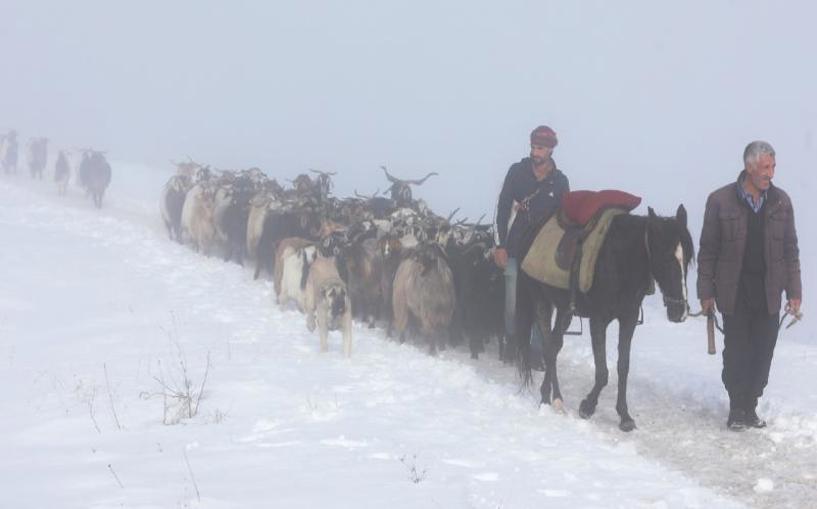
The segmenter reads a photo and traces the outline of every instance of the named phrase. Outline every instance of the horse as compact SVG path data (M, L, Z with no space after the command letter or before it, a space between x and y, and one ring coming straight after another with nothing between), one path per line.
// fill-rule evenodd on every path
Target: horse
M686 278L689 265L694 257L694 247L687 226L687 212L681 204L674 217L658 217L650 207L646 216L623 214L614 217L598 254L592 286L587 293L575 292L573 300L569 291L538 282L520 269L517 290L517 333L512 339L516 344L518 355L518 368L528 385L531 379L531 364L529 342L522 339L529 338L532 324L536 320L545 336L544 355L545 375L540 390L543 404L552 404L556 410L562 410L562 399L557 374L556 360L563 343L563 338L574 313L589 320L595 366L595 384L580 405L580 417L589 419L595 411L601 391L608 382L608 371L606 357L606 329L613 320L619 321L618 361L618 389L616 409L620 419L619 428L627 433L637 427L628 411L627 392L631 344L643 299L652 290L654 280L662 293L668 320L675 323L683 322L689 315ZM523 244L522 260L530 248L531 238ZM534 237L542 225L533 228L529 236ZM556 311L555 323L550 325L554 307Z

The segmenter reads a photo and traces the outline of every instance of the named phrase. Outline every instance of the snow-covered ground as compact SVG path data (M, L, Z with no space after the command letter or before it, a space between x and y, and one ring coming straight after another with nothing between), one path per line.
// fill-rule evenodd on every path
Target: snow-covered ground
M113 182L100 212L74 186L66 198L57 197L52 182L32 182L24 175L0 177L0 384L0 508L68 508L445 507L506 508L529 507L805 507L817 496L817 396L809 385L817 368L814 327L807 321L783 333L777 347L770 384L759 411L771 422L768 429L737 434L725 431L726 397L720 381L720 356L707 356L703 321L670 325L657 297L645 301L646 324L636 330L628 399L639 429L628 435L617 430L614 369L595 416L587 422L577 416L577 404L592 385L592 356L588 338L568 338L559 362L567 416L538 407L538 390L521 390L514 370L496 361L496 344L480 359L472 362L465 349L450 349L430 358L423 348L390 342L381 331L355 327L353 358L342 357L339 336L330 335L330 352L319 354L317 336L306 332L303 317L295 311L281 312L273 304L270 282L253 281L250 270L200 255L167 240L157 209L160 190L169 173L134 164L114 164ZM194 396L204 386L196 417L178 420L173 403L160 394L182 386L190 379ZM615 325L610 330L610 362L615 362Z

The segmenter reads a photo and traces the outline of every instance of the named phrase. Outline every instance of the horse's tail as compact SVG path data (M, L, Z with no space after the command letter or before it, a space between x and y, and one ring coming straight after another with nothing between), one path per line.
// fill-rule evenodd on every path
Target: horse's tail
M524 387L529 387L533 382L530 340L534 320L535 298L534 300L535 281L520 268L517 277L516 315L515 332L509 340L514 343L517 368Z

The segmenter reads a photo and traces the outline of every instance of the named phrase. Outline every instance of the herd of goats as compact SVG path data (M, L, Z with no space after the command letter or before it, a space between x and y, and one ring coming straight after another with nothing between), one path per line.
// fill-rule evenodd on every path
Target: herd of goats
M322 351L326 351L328 330L341 330L345 355L351 355L351 325L353 317L373 327L385 321L390 338L395 333L402 342L408 333L426 339L430 353L467 340L474 359L484 350L485 343L493 337L502 338L504 289L502 273L492 261L493 226L452 220L456 210L447 217L437 215L421 200L413 199L411 186L419 186L435 173L418 180L397 179L382 167L389 186L386 196L365 196L355 192L355 197L339 198L331 195L333 173L312 170L295 178L287 189L257 169L214 172L207 167L190 161L176 164L178 170L165 185L160 202L162 217L171 239L192 246L195 250L241 263L254 262L256 279L265 272L273 278L277 302L282 308L295 304L305 315L310 332L318 327Z
M103 196L111 180L111 168L105 157L106 153L88 148L75 150L82 155L78 167L78 182L92 199L97 208L101 208ZM35 137L28 140L27 160L31 177L35 179L42 179L48 159L48 138L42 137ZM17 172L19 150L16 131L12 130L7 133L0 135L0 164L5 174L13 174ZM54 178L60 195L66 195L71 173L68 150L59 150L54 170Z
M305 314L308 330L318 328L323 352L327 350L328 330L341 330L345 355L352 355L351 325L353 317L373 327L385 323L390 337L396 335L402 343L409 335L427 341L429 353L468 341L472 358L477 358L490 338L498 338L502 356L504 284L502 271L493 263L494 232L492 225L452 220L457 210L445 217L435 214L423 200L413 199L412 186L421 186L435 172L417 180L398 179L382 167L389 186L383 195L364 196L355 191L355 197L339 198L332 195L332 173L317 171L297 176L286 188L256 168L238 171L217 171L191 160L175 164L178 169L161 191L160 210L170 238L206 255L219 256L240 264L253 263L255 279L264 275L273 279L277 302L282 308L294 305ZM99 208L112 171L103 152L79 148L78 181ZM32 178L42 178L47 159L47 138L29 140L28 161ZM0 159L5 173L17 172L17 136L13 131L0 138ZM71 173L67 152L59 151L53 174L59 194L65 194Z

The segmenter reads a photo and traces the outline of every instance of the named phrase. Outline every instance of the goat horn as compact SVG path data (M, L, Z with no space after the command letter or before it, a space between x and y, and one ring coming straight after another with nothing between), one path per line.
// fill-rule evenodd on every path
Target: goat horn
M392 176L388 171L386 167L387 166L381 165L381 169L383 169L388 180L393 183L402 183L405 182Z
M454 216L460 209L460 207L459 207L455 209L449 214L449 215L446 220L446 222L450 223Z
M437 172L430 172L430 173L426 175L426 176L419 180L405 180L404 182L408 184L421 185L426 181L429 177L439 175Z
M318 170L313 169L309 169L310 172L326 176L332 176L337 175L337 172L329 172Z

